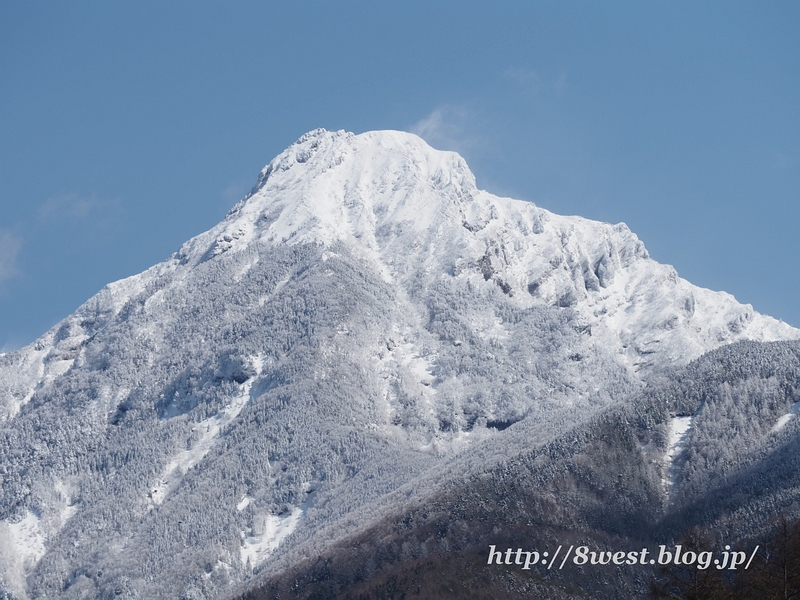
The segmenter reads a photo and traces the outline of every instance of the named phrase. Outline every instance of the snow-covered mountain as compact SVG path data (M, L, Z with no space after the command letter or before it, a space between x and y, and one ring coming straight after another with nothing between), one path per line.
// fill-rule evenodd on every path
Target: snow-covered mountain
M764 341L799 338L799 331L736 302L729 294L698 288L679 278L674 268L651 260L642 242L623 224L612 225L575 217L558 216L531 203L498 197L477 189L474 177L459 154L434 150L415 135L390 131L362 133L311 131L264 168L252 193L232 210L222 224L186 244L177 256L191 264L226 251L241 251L254 241L272 244L320 244L327 247L338 241L388 282L405 288L428 285L443 278L492 281L523 308L539 304L575 308L593 330L618 347L623 360L636 371L660 364L682 364L719 345L741 339Z
M641 241L625 226L555 215L530 203L481 192L462 157L432 149L415 135L390 131L356 134L320 130L306 134L263 169L254 188L216 227L186 242L171 258L135 276L110 284L34 344L0 357L0 584L20 597L103 597L113 595L213 597L260 570L266 572L313 553L407 502L433 492L434 482L464 476L532 445L544 444L640 389L656 376L733 341L800 340L800 331L740 304L731 295L695 287L650 257Z

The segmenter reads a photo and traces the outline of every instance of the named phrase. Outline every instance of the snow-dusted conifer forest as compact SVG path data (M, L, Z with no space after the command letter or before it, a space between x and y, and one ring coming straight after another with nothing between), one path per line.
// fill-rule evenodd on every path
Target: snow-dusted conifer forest
M800 390L800 331L736 302L732 296L695 287L650 257L641 241L625 226L559 216L528 203L481 192L461 156L432 149L416 136L399 132L344 133L315 130L302 137L263 169L254 188L216 227L186 242L172 257L138 275L110 284L32 345L0 357L0 593L12 598L210 598L284 590L302 597L332 597L408 562L434 556L473 556L493 536L579 535L662 540L700 523L743 537L760 535L778 512L797 513L796 447ZM615 597L612 588L588 576L578 582L595 597ZM323 556L330 567L321 577L313 562ZM634 594L644 584L633 575L625 583ZM561 582L541 592L559 598Z

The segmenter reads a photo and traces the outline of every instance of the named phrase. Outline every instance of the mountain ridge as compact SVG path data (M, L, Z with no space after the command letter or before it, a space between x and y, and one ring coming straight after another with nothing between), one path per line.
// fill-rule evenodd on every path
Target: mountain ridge
M231 251L240 251L255 239L272 244L314 243L329 246L335 241L343 242L388 282L413 278L420 272L481 275L529 307L537 299L549 305L577 307L590 326L602 322L612 330L606 341L615 342L632 369L652 367L651 355L667 355L671 364L684 364L718 345L742 339L765 341L800 338L800 330L737 303L730 294L698 288L681 279L671 266L653 262L642 243L623 223L612 225L576 217L561 217L527 202L500 198L479 190L464 160L455 153L433 150L417 136L400 132L371 132L359 135L316 129L302 136L263 169L253 190L231 209L220 224L186 242L171 258L141 273L110 284L79 308L113 314L143 288L170 272ZM547 233L550 240L525 248L524 239ZM27 348L38 345L63 326L64 320ZM435 261L438 246L456 250ZM636 305L659 303L644 315ZM438 218L440 222L435 235L424 236ZM376 164L377 175L363 169L363 163ZM329 179L350 181L349 186L335 186ZM614 276L621 272L627 281L614 285ZM340 168L348 168L347 177L337 176ZM647 279L656 279L656 285L647 285ZM423 202L433 196L439 203Z

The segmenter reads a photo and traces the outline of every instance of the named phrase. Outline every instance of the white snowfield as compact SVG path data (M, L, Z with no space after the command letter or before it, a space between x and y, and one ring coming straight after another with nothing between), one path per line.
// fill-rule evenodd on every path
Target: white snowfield
M684 450L693 422L693 416L682 416L680 417L672 417L669 422L669 434L668 447L664 457L665 467L665 477L663 483L668 494L674 491L676 482L677 468L676 460Z
M771 430L770 433L776 433L782 430L789 422L793 418L800 412L800 402L796 402L791 406L790 412L780 417Z
M240 550L240 558L243 565L249 564L251 568L263 563L285 538L295 530L303 514L302 507L293 507L291 511L284 515L261 515L257 520L256 526L248 532L241 531L242 543Z
M11 545L19 563L26 569L37 562L45 552L45 537L42 531L40 517L34 513L27 511L25 517L19 522L6 524L5 532L8 541Z
M69 491L62 482L57 481L54 489L60 501L60 510L55 516L51 516L45 524L41 516L35 512L27 510L24 517L16 522L0 521L0 568L4 567L3 562L7 561L5 572L0 569L0 575L11 575L8 582L19 589L23 589L24 574L31 570L46 552L48 537L56 535L64 525L78 510L78 506L72 504Z

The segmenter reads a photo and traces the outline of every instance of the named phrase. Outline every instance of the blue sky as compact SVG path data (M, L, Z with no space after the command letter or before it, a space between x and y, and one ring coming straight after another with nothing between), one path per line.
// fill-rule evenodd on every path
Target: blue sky
M482 189L535 202L555 212L629 224L657 260L674 265L680 275L699 285L728 291L758 309L800 327L800 35L800 2L506 2L396 2L28 2L5 0L0 6L0 348L8 350L31 342L109 282L136 273L168 257L186 239L212 226L252 186L261 167L303 133L317 127L348 130L397 129L417 131L435 147L457 150L467 159Z

